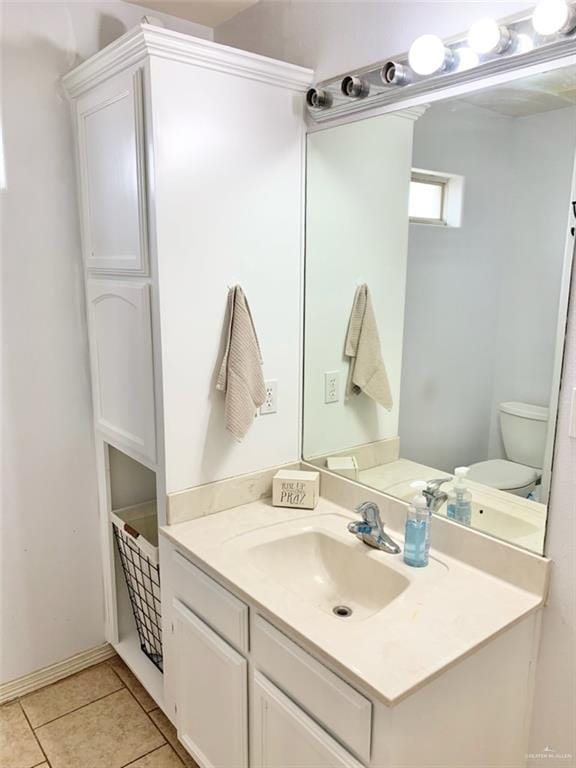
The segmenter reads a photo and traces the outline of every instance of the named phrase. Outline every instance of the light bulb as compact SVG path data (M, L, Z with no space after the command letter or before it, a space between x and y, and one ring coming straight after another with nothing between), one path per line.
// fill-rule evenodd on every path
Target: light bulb
M532 18L533 27L538 34L544 36L553 35L559 33L569 33L576 25L576 14L573 7L564 0L540 0L534 11Z
M510 45L511 39L511 34L505 26L499 25L493 18L485 18L479 20L473 24L468 33L468 44L470 48L478 54L501 53Z
M514 53L526 53L534 49L534 41L528 34L522 33L516 36L514 48Z
M479 55L468 47L464 46L455 50L454 54L456 65L456 71L460 72L469 70L479 65Z
M425 34L415 40L409 50L409 63L414 72L420 75L430 75L448 68L452 62L452 54L450 50L445 47L443 42L439 37L429 34Z

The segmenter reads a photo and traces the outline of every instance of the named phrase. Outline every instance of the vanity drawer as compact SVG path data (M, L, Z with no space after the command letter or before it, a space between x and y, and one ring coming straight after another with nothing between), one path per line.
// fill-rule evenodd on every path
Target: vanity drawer
M325 667L260 616L256 615L253 622L252 635L252 648L253 658L257 666L261 670L315 719L326 727L329 731L367 763L370 759L372 708L371 702Z
M247 655L249 648L248 634L249 616L248 606L204 573L176 550L172 550L172 587L174 594L178 598L222 637L229 641L236 648Z

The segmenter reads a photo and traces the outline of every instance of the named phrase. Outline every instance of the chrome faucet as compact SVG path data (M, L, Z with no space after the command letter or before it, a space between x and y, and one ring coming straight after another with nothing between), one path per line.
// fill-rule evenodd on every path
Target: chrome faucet
M362 541L369 546L376 548L390 554L398 554L402 550L384 530L384 525L380 517L380 513L378 505L374 502L366 501L358 506L354 511L362 516L362 520L348 523L348 531L354 534Z
M446 493L440 491L440 487L446 482L450 482L454 479L451 477L447 477L443 478L438 478L427 481L426 488L422 490L422 493L425 497L427 501L427 505L431 512L435 512L447 501L448 497Z

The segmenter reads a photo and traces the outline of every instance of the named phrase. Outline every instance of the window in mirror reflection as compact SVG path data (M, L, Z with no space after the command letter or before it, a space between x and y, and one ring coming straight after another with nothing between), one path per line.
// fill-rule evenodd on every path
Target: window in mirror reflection
M447 179L439 176L429 175L413 171L410 183L409 196L409 216L411 221L446 225L445 211Z

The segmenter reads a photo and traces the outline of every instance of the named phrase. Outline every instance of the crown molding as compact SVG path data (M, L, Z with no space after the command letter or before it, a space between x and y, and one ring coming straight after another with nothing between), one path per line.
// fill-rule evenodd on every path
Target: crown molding
M62 78L62 84L68 96L74 99L123 70L153 57L199 66L301 92L306 91L313 81L313 71L305 68L177 32L146 24L140 24L78 66Z
M415 122L426 112L429 107L428 103L415 106L408 107L393 113L393 116L402 118L410 120Z

